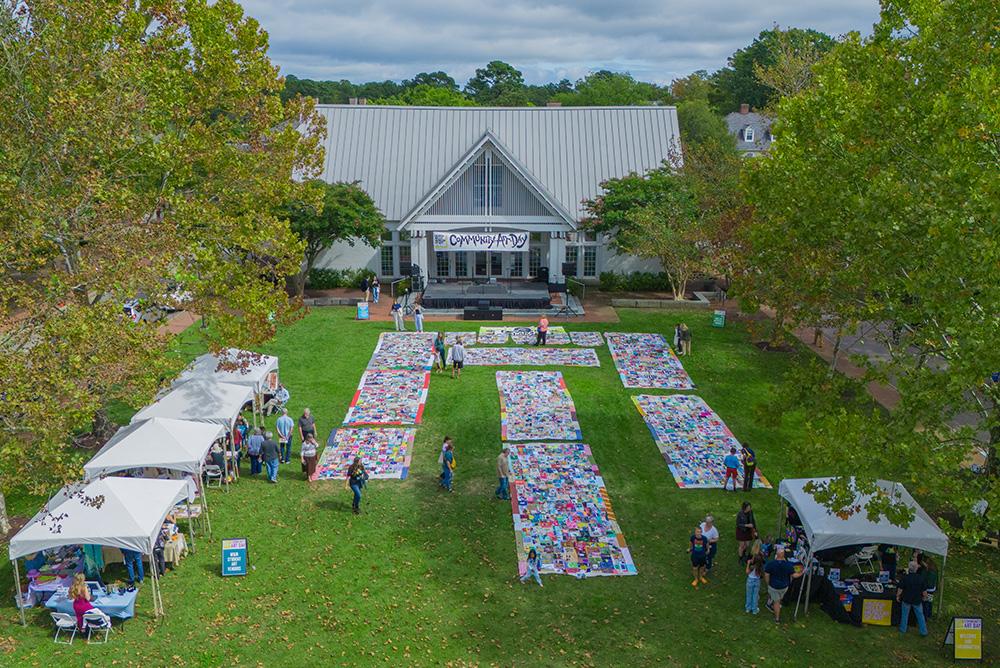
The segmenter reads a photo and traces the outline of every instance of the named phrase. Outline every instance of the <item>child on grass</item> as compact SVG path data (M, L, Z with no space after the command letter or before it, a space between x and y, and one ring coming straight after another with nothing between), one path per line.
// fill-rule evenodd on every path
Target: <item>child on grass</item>
M535 548L530 548L527 558L527 571L520 579L521 583L525 583L528 579L533 577L540 587L543 586L540 577L540 570L542 566L541 560Z

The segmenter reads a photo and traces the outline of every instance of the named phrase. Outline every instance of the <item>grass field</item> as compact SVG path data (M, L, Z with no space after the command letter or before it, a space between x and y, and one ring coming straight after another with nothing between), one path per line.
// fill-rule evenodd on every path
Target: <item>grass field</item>
M278 486L245 476L228 494L212 491L214 537L162 580L167 618L154 624L147 589L140 594L137 616L105 646L54 646L48 616L32 610L28 628L17 626L9 562L0 566L4 594L0 611L0 665L287 666L325 665L678 666L792 666L945 664L944 619L937 615L926 640L912 633L903 640L893 628L855 628L836 624L819 610L776 627L764 610L757 618L743 613L744 577L735 560L734 519L741 498L752 500L760 526L773 528L778 507L775 491L756 490L748 495L677 488L629 396L604 346L599 351L602 368L562 368L583 432L606 483L619 522L638 569L638 576L594 578L546 577L544 589L518 583L510 505L494 500L494 464L500 441L498 396L492 368L467 368L460 380L434 375L408 480L371 481L360 517L350 514L350 492L336 482L306 484L296 461L282 467ZM576 329L671 332L675 319L684 319L693 330L694 355L683 362L704 398L740 438L756 447L761 468L775 486L783 477L843 473L824 469L822 452L803 460L792 459L787 444L802 422L789 405L784 428L767 427L761 413L792 361L790 354L759 352L739 324L711 329L709 314L625 311L617 325L569 325ZM321 439L342 420L378 336L390 323L355 322L349 309L320 309L281 333L264 351L281 356L281 377L293 396L289 406L296 416L307 404L317 417ZM951 613L983 615L988 656L1000 636L1000 559L997 552L953 546L944 580ZM723 537L711 585L692 591L686 546L691 527L708 512L715 513ZM220 578L219 538L248 536L252 573L242 580ZM453 495L437 489L437 448L446 433L454 437L458 462ZM38 499L12 498L12 513L32 514ZM431 323L429 329L474 329L473 323ZM200 352L188 335L184 354Z

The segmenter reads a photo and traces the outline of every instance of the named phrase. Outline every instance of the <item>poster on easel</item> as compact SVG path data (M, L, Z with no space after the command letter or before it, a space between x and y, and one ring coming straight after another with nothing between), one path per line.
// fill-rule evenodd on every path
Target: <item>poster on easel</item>
M358 302L357 307L357 313L356 320L369 320L370 316L369 311L369 302Z
M943 645L953 645L953 659L958 660L982 660L982 618L953 617L944 641Z

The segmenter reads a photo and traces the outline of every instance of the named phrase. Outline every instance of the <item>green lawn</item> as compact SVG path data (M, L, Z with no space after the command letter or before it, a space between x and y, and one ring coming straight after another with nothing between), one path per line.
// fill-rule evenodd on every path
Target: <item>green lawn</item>
M942 617L934 619L927 640L912 633L902 641L894 629L841 627L816 608L804 619L776 627L763 610L757 618L743 613L744 577L736 562L733 524L741 494L677 488L633 403L604 347L599 350L602 367L562 369L638 571L638 576L582 579L546 576L544 589L518 583L510 505L493 499L495 457L499 447L498 397L492 368L467 368L460 381L434 375L408 480L370 482L361 517L350 514L350 493L337 483L306 484L296 462L282 467L278 486L245 477L227 494L212 491L214 539L162 580L167 617L157 625L150 617L148 586L139 598L139 616L105 646L54 646L48 616L33 610L26 630L16 624L9 563L0 566L4 594L0 611L0 665L199 665L459 665L828 666L837 664L944 663ZM694 355L683 361L702 395L740 438L756 446L761 469L776 486L782 477L827 474L821 453L802 462L791 458L787 444L800 424L791 408L783 431L765 425L761 410L792 361L790 354L758 352L740 325L711 329L709 312L678 314L624 310L619 323L570 325L576 329L671 332L675 320L684 319L693 330ZM353 321L350 309L321 308L283 332L265 351L281 357L281 377L292 393L291 410L311 406L323 436L342 419L379 334L391 324ZM1000 637L1000 558L995 551L954 548L944 579L952 613L983 615L988 653ZM707 511L715 514L723 537L712 583L693 592L685 549L691 528ZM248 536L253 572L244 579L221 579L218 538ZM458 462L454 495L437 488L437 448L446 433L454 437ZM756 490L749 495L762 527L773 527L778 509L775 491ZM14 513L31 514L38 500L11 498ZM479 323L431 323L430 329L475 329ZM185 355L199 352L189 335Z

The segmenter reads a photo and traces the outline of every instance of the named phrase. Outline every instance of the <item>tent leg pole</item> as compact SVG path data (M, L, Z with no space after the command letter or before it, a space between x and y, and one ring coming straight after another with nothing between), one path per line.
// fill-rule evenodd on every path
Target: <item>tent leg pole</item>
M21 592L19 569L17 559L12 560L16 588L18 599L18 606L21 624L22 626L26 626L26 621L23 603L22 590Z
M800 590L797 597L796 602L796 606L793 615L793 620L797 620L797 616L802 596L802 592L805 586L800 586Z
M210 538L212 533L211 523L208 510L207 489L202 482L199 476L199 483L201 496L201 500L204 514L206 531L205 535Z
M808 570L806 588L807 586L806 593L805 609L804 614L808 615L809 603L810 603L811 587L812 571L811 564L813 557L811 551L808 557Z
M943 559L941 571L939 579L938 590L939 588L938 609L938 614L943 614L944 608L943 604L944 580L944 576L947 560L947 555L945 555Z
M776 540L780 537L782 521L781 523L782 516L784 509L784 499L779 499L778 517L777 519L776 530L774 536Z
M191 507L190 503L187 503L186 506L188 515L188 519L189 527L191 533L192 547L192 551L196 553L196 538L195 519L192 514Z

